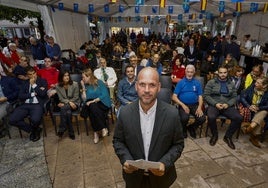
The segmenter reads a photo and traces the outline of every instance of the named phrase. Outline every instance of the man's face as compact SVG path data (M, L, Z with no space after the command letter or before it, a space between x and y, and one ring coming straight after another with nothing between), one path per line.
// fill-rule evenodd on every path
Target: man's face
M228 75L228 72L226 68L220 68L218 71L218 76L220 80L226 80Z
M195 73L195 70L192 68L187 68L185 71L185 75L187 79L192 79Z
M160 58L158 54L156 54L152 57L154 58L152 59L154 64L156 64L159 60Z
M135 75L133 67L128 67L126 70L126 75L128 79L132 79L136 76Z
M135 67L137 66L137 59L135 58L131 58L130 60L130 64Z
M52 63L51 59L49 58L45 58L44 61L46 69L47 68L51 67Z
M27 74L28 78L31 79L36 79L37 77L37 75L35 71L28 71Z
M101 57L101 53L96 53L96 57L99 58Z
M194 40L192 39L189 40L189 45L192 46L194 45Z
M28 62L26 57L22 56L19 61L20 62L20 66L25 67L29 66L28 65Z
M100 66L103 68L106 68L106 61L105 60L101 60L100 62Z
M148 69L141 72L140 73L138 77L138 79L135 86L140 100L141 104L148 106L148 105L151 106L153 105L157 97L157 93L160 91L160 87L161 85L159 81L158 73L156 71L148 70Z

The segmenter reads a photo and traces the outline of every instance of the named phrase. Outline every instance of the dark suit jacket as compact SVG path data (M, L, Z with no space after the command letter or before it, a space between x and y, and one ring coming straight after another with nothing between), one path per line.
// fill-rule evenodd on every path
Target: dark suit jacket
M185 47L184 54L187 59L194 59L194 64L196 62L198 55L198 50L196 46L194 46L194 48L193 53L191 53L189 45L188 45Z
M40 105L43 107L44 104L48 98L47 93L47 87L48 89L47 81L44 79L38 77L36 81L37 87L33 89L37 94L36 96L38 100ZM31 94L29 90L30 86L30 83L28 79L21 87L20 91L19 92L19 99L23 101L25 101L27 99L31 98ZM42 89L43 88L45 89Z
M165 173L162 177L154 176L151 172L149 177L153 188L163 188L168 187L175 181L177 176L174 164L176 160L180 157L184 147L184 140L182 134L182 128L179 117L178 110L173 106L158 100L156 111L156 117L149 151L148 160L151 161L161 162L165 164ZM130 160L145 159L144 148L140 124L139 105L139 100L134 102L121 108L120 113L115 130L113 140L113 145L116 153L119 158L122 165L124 164L126 160ZM143 170L139 170L127 175L123 170L123 176L126 182L127 187L139 187L142 180L144 171Z
M5 76L1 76L0 83L0 85L4 94L5 97L7 97L8 102L12 103L13 102L17 100L19 91L18 84L16 81L16 79L12 77Z

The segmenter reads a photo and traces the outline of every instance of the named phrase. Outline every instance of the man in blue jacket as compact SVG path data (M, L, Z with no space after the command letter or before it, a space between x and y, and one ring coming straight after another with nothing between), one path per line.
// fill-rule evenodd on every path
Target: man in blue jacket
M14 77L2 76L0 73L0 121L3 120L1 119L7 115L6 107L7 109L8 104L13 102L17 100L18 94L19 88L18 90L18 85ZM5 136L3 127L1 129L2 123L0 123L0 124L0 138L4 137Z

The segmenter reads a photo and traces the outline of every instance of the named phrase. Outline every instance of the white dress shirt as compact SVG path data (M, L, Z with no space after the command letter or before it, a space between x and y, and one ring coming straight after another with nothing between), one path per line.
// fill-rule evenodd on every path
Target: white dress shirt
M105 71L108 76L108 78L107 83L108 87L115 87L117 79L117 76L113 68L111 67L107 67L106 66ZM94 71L94 75L95 75L97 79L102 80L104 83L105 81L103 79L103 75L101 67L99 68Z
M142 135L144 148L145 158L145 160L148 160L149 151L152 135L155 121L156 109L157 103L157 99L155 103L147 112L147 113L144 112L140 104L139 102L139 104L140 122Z

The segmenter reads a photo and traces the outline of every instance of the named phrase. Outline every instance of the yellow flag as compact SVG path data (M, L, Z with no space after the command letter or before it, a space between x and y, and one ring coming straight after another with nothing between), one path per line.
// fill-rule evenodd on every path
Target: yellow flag
M268 9L268 3L265 3L264 5L263 12L266 13Z
M160 8L164 8L166 3L166 0L159 0L159 4Z

